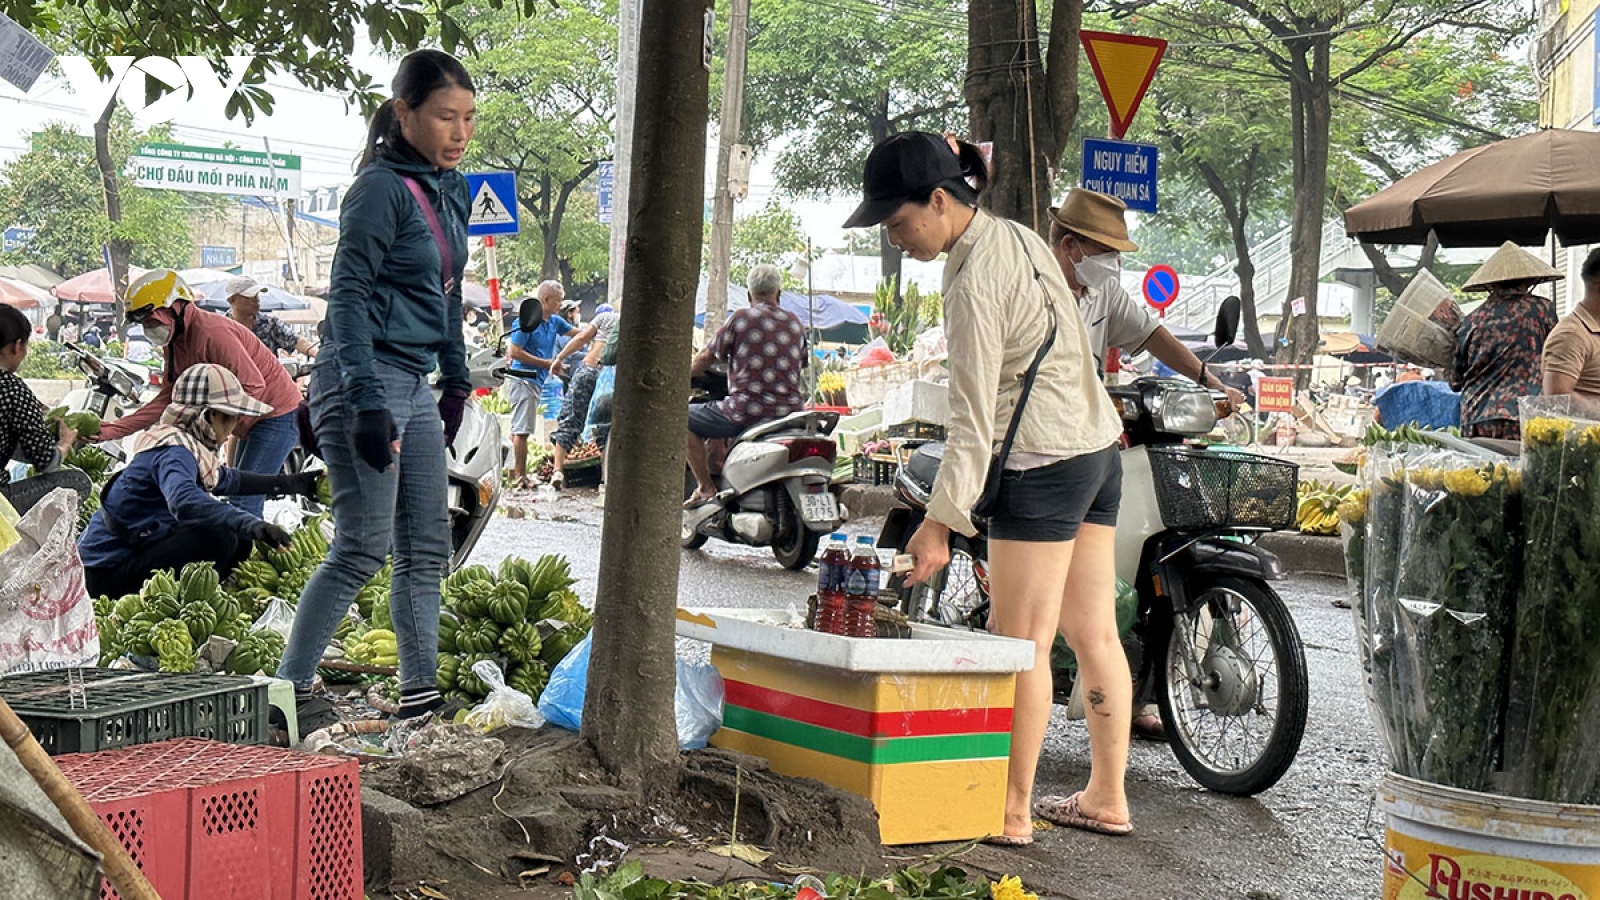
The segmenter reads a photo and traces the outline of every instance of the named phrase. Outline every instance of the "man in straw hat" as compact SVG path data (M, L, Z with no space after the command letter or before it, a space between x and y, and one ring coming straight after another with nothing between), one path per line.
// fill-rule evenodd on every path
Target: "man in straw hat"
M1144 350L1175 371L1209 387L1226 392L1230 402L1237 407L1245 401L1241 392L1223 383L1220 378L1129 295L1120 283L1120 253L1137 251L1138 246L1129 239L1124 216L1126 205L1115 197L1074 186L1059 207L1050 208L1050 246L1078 302L1098 369L1103 378L1106 358L1113 347L1136 352Z
M1553 301L1531 293L1537 285L1562 279L1564 275L1508 240L1462 286L1464 292L1488 292L1488 299L1464 320L1456 351L1451 386L1462 393L1461 420L1465 436L1520 440L1518 400L1541 393L1541 356L1547 336L1558 322Z

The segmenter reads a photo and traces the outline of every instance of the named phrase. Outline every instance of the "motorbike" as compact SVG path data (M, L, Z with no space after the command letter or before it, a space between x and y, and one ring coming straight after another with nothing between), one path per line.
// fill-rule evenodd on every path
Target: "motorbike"
M477 543L499 502L502 490L499 477L503 461L500 419L470 401L465 407L461 426L446 455L447 494L451 548L449 567L453 571L463 565ZM497 387L507 374L502 356L490 348L469 347L467 362L471 387L475 389ZM294 446L285 462L284 473L293 473L324 469L324 463L302 443ZM310 365L284 362L292 377L309 374ZM326 511L317 501L300 500L302 512L314 514Z
M830 487L838 447L831 435L840 417L834 411L802 411L752 427L727 442L725 458L714 441L707 442L717 494L705 503L682 511L681 546L688 550L698 549L713 537L732 543L771 548L778 562L788 570L803 570L815 557L822 536L837 529L842 523L839 504ZM695 379L696 388L711 400L726 396L726 379L717 372ZM697 486L692 475L685 472L685 500L691 496Z
M1122 499L1115 538L1115 566L1119 582L1132 586L1132 616L1118 615L1138 703L1157 702L1169 745L1182 767L1205 788L1232 795L1253 795L1274 786L1293 763L1304 733L1309 690L1304 648L1292 615L1270 584L1284 575L1276 556L1250 542L1253 535L1292 526L1296 507L1297 465L1232 449L1191 443L1214 428L1227 403L1200 386L1172 379L1144 378L1108 390L1124 423ZM951 533L951 564L920 586L890 580L904 612L914 620L973 630L987 628L989 602L987 538L981 532L973 538ZM902 550L923 520L944 445L930 442L914 449L893 483L901 504L886 517L878 547ZM1081 688L1070 653L1059 638L1051 659L1056 701L1081 710Z
M70 412L92 412L103 421L117 419L138 408L150 395L152 369L126 360L101 356L88 348L76 343L67 342L61 345L62 353L85 375L85 383L68 391L61 404ZM119 442L105 442L97 445L116 458L122 458Z

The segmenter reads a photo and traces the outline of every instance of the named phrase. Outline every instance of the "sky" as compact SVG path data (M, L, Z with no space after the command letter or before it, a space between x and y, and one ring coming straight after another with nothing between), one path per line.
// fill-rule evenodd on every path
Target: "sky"
M366 124L357 110L346 110L340 98L309 89L286 76L276 75L267 80L277 102L273 115L259 117L250 125L191 103L172 122L176 142L218 148L229 142L242 149L263 150L267 141L275 153L301 156L303 190L346 184L353 178L353 163L365 138ZM29 135L50 122L64 121L83 133L90 133L93 119L82 111L83 102L53 67L26 94L0 80L0 163L8 162L28 149ZM846 234L838 227L854 206L853 199L814 200L780 199L797 214L816 247L843 247ZM764 207L775 186L769 157L758 157L753 164L749 196L735 206L736 217L757 212ZM379 84L387 84L392 77L395 62L378 56L363 39L353 60ZM709 199L716 156L717 131L714 125L708 128L707 195ZM492 128L494 123L479 119L478 128Z

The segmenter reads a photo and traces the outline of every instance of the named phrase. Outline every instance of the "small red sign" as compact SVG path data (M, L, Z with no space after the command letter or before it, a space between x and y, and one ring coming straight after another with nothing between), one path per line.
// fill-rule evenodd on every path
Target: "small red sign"
M1293 411L1295 395L1294 379L1290 377L1268 377L1261 378L1257 384L1257 410L1261 412L1274 413L1289 413Z

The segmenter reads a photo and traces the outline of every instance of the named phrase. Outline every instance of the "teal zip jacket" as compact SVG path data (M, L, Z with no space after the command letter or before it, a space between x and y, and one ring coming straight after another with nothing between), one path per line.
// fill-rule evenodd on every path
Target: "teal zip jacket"
M374 410L388 407L373 366L376 359L423 376L439 367L441 388L466 393L470 390L462 332L461 278L467 255L466 226L470 202L465 176L453 170L439 170L408 151L404 156L380 155L360 172L341 204L339 240L331 274L327 320L345 390L356 410ZM415 178L433 207L450 248L452 289L446 295L441 278L442 261L437 242L419 205L403 177Z

